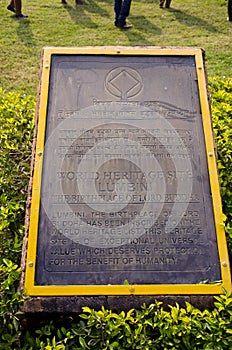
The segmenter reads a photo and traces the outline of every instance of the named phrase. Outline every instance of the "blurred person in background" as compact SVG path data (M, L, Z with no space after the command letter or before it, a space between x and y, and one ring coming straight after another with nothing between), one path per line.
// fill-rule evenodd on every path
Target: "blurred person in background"
M129 15L130 11L131 4L131 0L114 0L114 4L115 20L115 26L124 29L128 29L132 28L132 25L127 23L126 20Z
M165 3L165 8L170 8L171 0L160 0L160 8L163 8L164 6Z
M11 0L10 4L7 7L8 10L14 13L15 13L15 17L18 18L27 18L28 16L24 14L22 14L22 1L20 0Z

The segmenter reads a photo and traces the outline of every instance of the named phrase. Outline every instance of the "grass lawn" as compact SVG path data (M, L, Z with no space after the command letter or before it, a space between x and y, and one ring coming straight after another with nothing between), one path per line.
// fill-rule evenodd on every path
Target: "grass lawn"
M227 0L172 0L172 8L168 10L159 8L159 0L132 0L131 11L128 22L132 23L134 27L126 31L114 27L113 0L85 0L85 4L76 6L74 0L68 0L68 5L63 6L60 0L23 0L23 13L29 15L28 19L17 19L6 8L8 1L4 0L0 2L0 14L1 18L0 31L0 86L9 91L13 90L35 95L39 81L39 70L41 50L44 46L134 46L186 46L203 47L206 52L206 65L209 77L232 77L232 23L227 21Z

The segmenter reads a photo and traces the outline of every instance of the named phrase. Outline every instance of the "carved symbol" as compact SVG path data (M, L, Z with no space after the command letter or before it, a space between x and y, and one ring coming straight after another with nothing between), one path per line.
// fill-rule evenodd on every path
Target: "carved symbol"
M141 77L138 72L133 69L126 67L119 67L109 72L109 73L106 78L105 85L106 88L109 93L124 100L131 98L137 95L141 91L143 86Z

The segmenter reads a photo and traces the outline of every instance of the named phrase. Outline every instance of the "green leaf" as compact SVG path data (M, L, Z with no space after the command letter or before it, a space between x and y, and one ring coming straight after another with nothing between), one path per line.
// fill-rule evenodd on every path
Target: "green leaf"
M79 341L82 348L85 349L90 349L87 345L84 339L85 338L79 337Z

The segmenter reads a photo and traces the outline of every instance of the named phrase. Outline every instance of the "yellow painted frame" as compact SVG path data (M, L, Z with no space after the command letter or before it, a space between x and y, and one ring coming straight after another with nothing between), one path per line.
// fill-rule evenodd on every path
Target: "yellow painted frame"
M41 81L40 102L38 113L38 130L36 148L30 217L25 279L25 284L26 294L32 296L57 296L88 295L161 295L220 294L225 290L231 291L231 280L228 254L223 222L223 218L219 183L210 114L208 99L207 87L202 49L185 47L176 48L168 47L147 47L145 48L135 47L47 47L43 49L43 60ZM104 55L148 55L193 56L195 59L199 93L202 115L210 183L212 195L215 224L222 280L221 284L194 284L138 285L83 285L79 286L73 285L57 286L59 285L39 286L34 284L36 260L37 241L40 201L40 189L42 177L42 169L46 123L47 104L48 100L50 68L51 60L53 54Z

